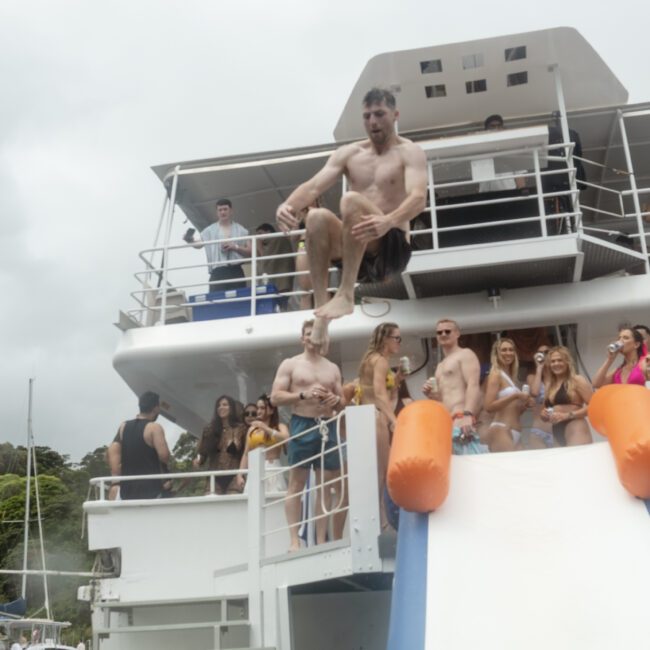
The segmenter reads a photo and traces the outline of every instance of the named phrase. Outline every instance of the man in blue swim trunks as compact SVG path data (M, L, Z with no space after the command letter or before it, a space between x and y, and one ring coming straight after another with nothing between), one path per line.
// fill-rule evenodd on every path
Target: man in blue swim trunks
M291 538L290 552L300 549L299 529L301 510L300 495L304 488L310 467L314 468L318 485L332 479L340 469L339 450L326 451L333 449L337 443L335 422L328 425L327 440L323 447L319 423L335 415L343 407L341 373L338 367L320 354L320 347L312 343L311 336L314 320L303 323L301 338L303 353L283 361L279 367L273 384L271 396L272 403L277 406L291 406L292 410L288 448L288 460L291 467L285 510ZM316 520L316 531L317 543L325 543L328 524L328 519L324 517ZM316 516L323 514L321 493L319 489L316 500Z
M438 364L435 374L435 387L429 379L422 388L423 392L428 398L441 401L453 419L452 441L454 454L460 455L484 453L488 451L487 447L480 443L475 427L475 416L478 412L481 397L479 380L480 376L480 365L476 354L468 348L462 348L457 344L461 334L459 326L454 320L446 318L436 322L436 337L438 346L443 350L444 360Z

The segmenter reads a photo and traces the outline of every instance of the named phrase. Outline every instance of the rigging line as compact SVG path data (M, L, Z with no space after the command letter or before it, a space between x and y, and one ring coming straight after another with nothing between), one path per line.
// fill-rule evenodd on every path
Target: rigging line
M29 378L28 401L27 438L27 458L26 481L25 511L24 524L23 547L23 570L27 569L28 546L29 538L29 518L31 507L31 459L30 448L32 429L32 402L34 378ZM21 598L26 599L26 588L27 576L23 573L21 588Z
M44 547L44 542L40 504L40 499L38 475L36 460L36 452L32 433L32 449L34 469L34 477L35 493L37 512L38 525L41 559L43 574L44 600L44 605L46 610L47 618L51 618L51 614L49 602L49 598L47 576L47 572Z

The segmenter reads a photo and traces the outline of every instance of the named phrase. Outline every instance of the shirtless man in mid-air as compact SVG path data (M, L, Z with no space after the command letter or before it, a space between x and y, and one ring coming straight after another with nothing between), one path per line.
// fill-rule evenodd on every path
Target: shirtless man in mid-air
M395 126L399 114L394 97L390 91L374 88L364 96L362 116L368 139L340 147L330 157L324 167L309 180L300 185L276 211L276 220L281 230L287 232L298 228L298 214L313 203L344 174L351 189L342 196L340 204L341 219L326 208L310 208L306 221L306 245L314 294L316 319L312 334L314 343L327 346L327 328L330 320L352 313L354 306L354 286L357 278L363 282L378 282L405 269L410 256L409 222L425 208L427 183L426 158L421 148L409 140L396 135ZM328 302L327 281L330 262L342 260L342 279L335 296Z
M459 347L460 329L455 320L443 319L436 324L436 333L437 341L444 354L444 360L438 364L435 374L437 387L432 387L430 379L425 383L422 390L427 397L441 401L452 417L453 423L452 438L454 454L474 454L487 452L487 448L479 442L478 435L475 429L475 417L478 413L481 399L480 386L480 363L475 353L471 349Z
M311 340L313 321L307 321L303 324L301 338L304 352L281 362L272 386L271 400L274 406L291 406L290 437L288 444L289 482L285 510L290 532L290 550L295 551L300 548L299 529L301 509L300 495L304 488L310 467L314 468L317 486L331 480L340 470L339 452L335 450L325 453L336 445L336 421L328 424L328 439L324 447L322 465L321 460L322 438L318 428L302 436L302 432L318 426L321 419L327 420L343 408L341 376L339 368L320 354L319 348ZM326 541L328 518L321 517L316 520L316 540L318 544ZM316 517L323 514L323 500L321 486L316 497Z

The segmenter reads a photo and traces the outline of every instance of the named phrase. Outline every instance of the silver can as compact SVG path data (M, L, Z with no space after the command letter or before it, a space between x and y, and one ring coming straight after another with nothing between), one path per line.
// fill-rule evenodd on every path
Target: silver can
M530 386L527 384L523 384L522 387L522 392L525 394L530 395Z
M435 393L439 392L438 391L438 384L437 380L435 376L431 376L428 380L428 382L431 387L431 391Z
M534 355L534 359L537 364L541 364L544 363L546 354L542 352L539 352Z
M411 371L410 360L408 356L404 356L400 358L400 362L399 367L400 371L403 375L407 375L411 373Z
M623 348L623 343L619 341L617 341L608 345L608 351L611 353L615 353L619 351Z

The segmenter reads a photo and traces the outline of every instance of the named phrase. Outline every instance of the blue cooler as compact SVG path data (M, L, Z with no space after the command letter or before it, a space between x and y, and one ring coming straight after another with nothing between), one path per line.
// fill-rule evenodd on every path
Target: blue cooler
M209 303L192 306L192 321L199 321L240 317L250 315L251 309L251 288L247 287L225 291L217 291L188 297L190 303ZM282 304L286 304L287 299L279 296L275 284L259 285L256 290L256 315L280 312ZM249 298L241 301L223 303L217 302L229 298Z

